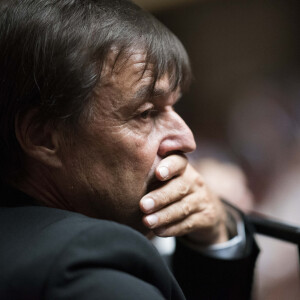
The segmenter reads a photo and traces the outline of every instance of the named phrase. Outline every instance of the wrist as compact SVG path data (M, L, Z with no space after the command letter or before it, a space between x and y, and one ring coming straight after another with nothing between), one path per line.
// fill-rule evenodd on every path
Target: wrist
M229 234L227 229L226 222L222 220L218 225L213 228L207 229L203 229L190 233L185 236L185 239L195 244L203 246L208 246L216 244L223 243L229 240Z

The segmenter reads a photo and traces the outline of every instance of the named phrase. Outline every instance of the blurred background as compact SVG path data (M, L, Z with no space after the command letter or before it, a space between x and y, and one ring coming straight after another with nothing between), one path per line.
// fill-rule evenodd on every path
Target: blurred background
M191 157L211 185L220 195L231 200L244 209L256 210L294 225L300 226L300 31L300 1L296 0L158 0L134 0L137 4L150 11L178 36L185 46L190 57L194 76L194 80L190 90L177 105L176 109L183 117L194 132L198 147L197 151ZM290 244L259 236L258 241L262 250L258 263L254 299L300 299L300 284L297 248Z

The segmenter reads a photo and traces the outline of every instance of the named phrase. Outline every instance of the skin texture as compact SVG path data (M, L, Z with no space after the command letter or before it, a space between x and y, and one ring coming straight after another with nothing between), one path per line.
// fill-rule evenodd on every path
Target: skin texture
M18 126L17 137L25 153L25 165L28 172L25 180L18 186L44 205L76 211L92 217L108 219L128 225L147 235L151 231L160 236L176 236L188 234L193 241L207 244L225 241L227 237L224 223L225 219L222 206L217 198L209 192L200 175L190 165L183 153L194 151L196 147L192 132L182 119L173 109L180 96L179 88L171 92L167 74L156 82L154 97L149 97L145 90L152 82L151 65L144 73L145 63L145 56L142 51L133 51L130 57L120 61L113 70L114 52L107 61L100 86L96 89L89 119L82 119L80 129L72 141L67 143L63 134L58 129L46 127L42 130L26 130L26 120ZM144 203L152 199L153 204L151 209ZM150 220L157 220L156 224L150 224Z

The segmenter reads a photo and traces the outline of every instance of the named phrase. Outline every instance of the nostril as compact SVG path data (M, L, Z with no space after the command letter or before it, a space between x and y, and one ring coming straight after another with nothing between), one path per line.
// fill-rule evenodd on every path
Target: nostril
M192 133L190 132L191 134L184 135L182 134L178 134L170 137L166 137L161 143L158 150L158 155L161 157L165 157L173 153L187 153L191 152L195 150L195 142Z

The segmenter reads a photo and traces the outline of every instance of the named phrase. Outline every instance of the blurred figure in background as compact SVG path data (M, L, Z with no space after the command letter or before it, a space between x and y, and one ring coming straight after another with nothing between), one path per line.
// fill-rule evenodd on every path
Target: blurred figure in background
M222 198L227 200L236 205L246 213L252 210L258 211L292 225L300 226L300 100L300 84L296 78L288 78L290 80L264 81L251 85L238 96L231 110L227 128L231 153L220 147L218 142L198 141L198 149L192 156L194 165L201 173L212 189ZM257 264L256 299L272 300L277 299L299 299L300 294L298 252L295 245L263 236L258 237L262 251Z
M253 209L294 225L300 225L300 108L300 85L298 80L294 78L289 78L276 81L261 82L257 85L253 85L239 99L233 108L228 128L231 143L239 157L249 178L254 192L259 197ZM257 299L271 300L276 299L299 299L300 293L300 286L298 256L297 246L266 237L260 236L258 238L262 251L258 262Z

